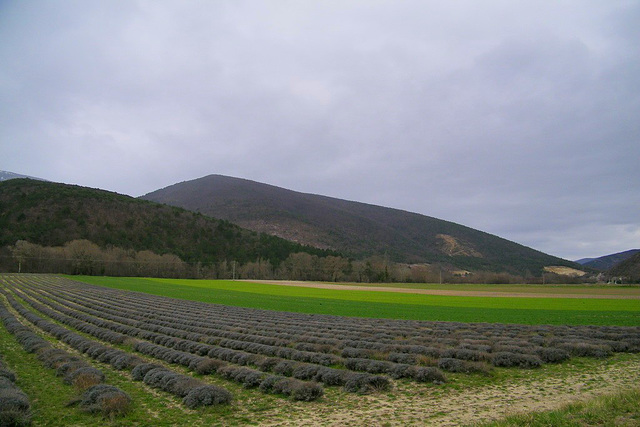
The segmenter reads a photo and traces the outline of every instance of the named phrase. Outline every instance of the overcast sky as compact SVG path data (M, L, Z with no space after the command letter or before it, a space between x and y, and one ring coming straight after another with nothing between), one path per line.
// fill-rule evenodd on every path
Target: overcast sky
M403 209L467 225L567 259L597 256L640 247L640 2L611 0L335 1L228 1L0 0L0 169L138 196L174 183L215 173L250 179L296 190Z

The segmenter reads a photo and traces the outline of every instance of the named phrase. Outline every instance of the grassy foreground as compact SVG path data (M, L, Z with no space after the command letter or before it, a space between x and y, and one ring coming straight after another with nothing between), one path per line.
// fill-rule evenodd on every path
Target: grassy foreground
M569 404L555 411L541 412L535 412L510 416L502 420L486 424L485 427L532 426L580 427L589 426L635 426L640 425L640 388L598 397L585 401Z
M350 316L439 321L515 323L524 324L611 325L630 326L640 325L640 304L638 300L571 298L502 298L467 296L450 296L396 293L392 292L319 289L237 281L215 280L192 280L82 276L70 276L70 278L91 284L176 298L228 305L272 310Z

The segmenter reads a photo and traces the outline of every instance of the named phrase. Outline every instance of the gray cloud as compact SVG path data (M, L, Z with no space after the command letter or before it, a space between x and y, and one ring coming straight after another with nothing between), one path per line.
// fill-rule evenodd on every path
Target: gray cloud
M138 195L180 181L214 173L243 177L299 190L400 208L459 222L567 258L596 256L640 246L639 197L640 71L638 4L624 1L496 2L357 1L351 2L195 2L149 1L2 2L0 11L0 169Z

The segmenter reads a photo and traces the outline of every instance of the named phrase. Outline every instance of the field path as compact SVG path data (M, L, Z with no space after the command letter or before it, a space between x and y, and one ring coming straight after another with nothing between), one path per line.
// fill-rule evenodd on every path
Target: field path
M531 292L508 292L492 291L462 290L424 289L419 289L395 287L376 286L354 285L333 284L318 282L296 281L258 280L239 280L243 282L261 283L287 286L304 287L321 289L340 290L369 291L376 291L400 293L433 295L454 296L491 297L546 298L565 298L598 299L629 299L640 300L640 289L638 289L637 294L573 293L555 292L557 293Z
M398 384L393 398L383 394L359 396L359 402L345 402L334 408L323 407L320 411L307 411L302 409L292 421L269 423L263 425L291 426L296 425L338 426L394 426L407 425L458 426L491 421L518 413L553 410L569 403L636 387L640 378L640 365L636 359L611 365L603 360L594 371L587 373L581 372L576 375L540 376L534 371L525 372L522 377L515 380L457 390L453 388L442 390L438 387L418 386L414 384Z

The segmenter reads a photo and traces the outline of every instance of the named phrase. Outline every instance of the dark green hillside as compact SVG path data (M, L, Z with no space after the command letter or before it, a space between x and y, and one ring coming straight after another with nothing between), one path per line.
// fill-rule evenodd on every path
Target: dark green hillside
M73 240L87 239L103 247L111 246L139 251L149 250L159 254L171 253L188 262L199 262L207 263L234 260L242 263L260 258L269 260L276 264L285 259L292 253L303 252L326 256L326 251L304 246L272 236L243 229L225 220L217 220L179 208L159 204L97 189L25 179L15 179L0 182L0 247L14 245L19 239L44 246L59 246Z
M603 271L608 270L612 268L618 264L632 257L638 253L640 253L640 249L634 249L622 252L604 256L598 258L592 259L586 262L581 263L583 266Z
M640 252L636 252L634 255L621 262L617 264L613 267L607 272L610 277L623 277L625 281L636 283L640 283Z
M210 176L173 185L143 196L145 199L180 207L228 220L241 226L314 246L333 249L361 258L374 255L385 256L396 262L413 263L438 263L469 270L501 271L524 275L540 275L544 266L561 265L581 268L578 264L557 258L493 235L450 222L410 212L316 195L301 193L247 180L217 175Z

